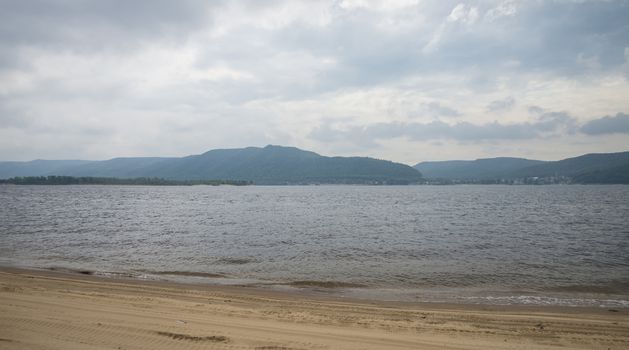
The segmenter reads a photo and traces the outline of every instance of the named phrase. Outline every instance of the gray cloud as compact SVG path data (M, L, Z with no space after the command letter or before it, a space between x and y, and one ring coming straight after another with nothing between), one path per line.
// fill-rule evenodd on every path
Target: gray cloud
M136 45L147 39L170 37L180 40L185 38L186 33L205 24L210 18L211 8L205 1L189 0L175 2L164 0L146 0L130 1L116 0L103 2L74 0L64 1L46 1L38 0L18 1L2 0L0 4L2 8L0 15L0 41L5 46L39 46L76 50L91 49L100 50L107 46ZM217 6L221 2L213 2L213 6Z
M523 140L544 138L579 132L589 135L599 135L619 133L629 133L629 115L620 112L614 116L607 116L587 122L581 126L578 125L576 119L565 112L547 112L540 115L536 120L529 122L506 124L496 122L481 124L462 122L451 124L440 121L435 121L427 123L406 123L402 122L378 123L363 127L352 127L344 129L336 129L326 125L315 128L307 135L312 139L324 142L348 141L363 146L374 147L378 145L374 140L383 140L400 137L404 137L417 141L440 140L448 139L459 141Z
M598 119L592 120L583 125L580 130L582 132L589 135L599 135L621 133L629 133L629 115L623 113L619 113L614 116L606 116Z
M209 38L200 49L196 61L200 68L227 63L237 69L251 71L261 78L260 83L240 82L240 90L247 99L273 96L299 98L350 86L367 86L404 78L411 75L441 72L465 72L467 83L478 88L493 84L494 72L544 70L547 74L572 75L585 71L578 57L596 57L604 71L624 65L624 48L629 30L624 24L629 15L629 6L616 2L529 2L507 5L500 1L473 2L465 7L468 15L473 11L478 19L448 19L460 1L444 1L437 4L417 4L390 15L379 8L349 9L336 2L317 2L309 5L325 15L325 25L314 25L309 21L277 17L276 22L287 21L283 26L262 26L254 20L241 20L290 9L291 2L275 1L270 3L242 2L233 19L235 28L226 34ZM185 44L191 35L218 29L215 17L226 13L233 3L188 0L175 3L166 0L150 1L72 1L56 2L30 1L3 1L0 16L0 48L3 54L1 64L15 66L27 62L17 48L25 47L82 52L95 52L111 49L134 49L156 41L178 45ZM286 60L301 60L305 58L316 60L331 59L335 64L302 66ZM436 48L425 54L423 47L439 38ZM295 79L291 66L301 72ZM433 29L441 26L445 28L437 34ZM311 17L321 15L313 10Z
M459 62L474 62L485 67L509 61L516 62L510 69L522 70L541 69L554 74L571 76L585 73L588 69L579 62L578 57L597 57L602 69L618 68L623 64L622 49L626 44L626 35L629 28L624 24L629 13L629 7L626 2L570 1L541 1L539 2L519 2L513 15L490 21L478 21L473 31L463 26L454 27L451 32L444 36L437 54L443 65L461 64ZM508 35L499 34L495 31L501 25L508 25Z
M20 1L0 0L0 71L5 70L28 71L32 68L30 64L34 54L40 55L48 53L69 53L87 56L108 53L127 53L141 50L157 42L175 47L185 44L191 34L211 24L213 9L220 6L221 1L211 2L196 0L186 0L174 2L166 0L110 1L86 1L78 0L56 1L32 0Z
M262 96L279 96L285 98L298 98L349 87L373 86L413 76L440 72L459 73L465 77L465 84L474 89L496 89L497 73L508 74L531 72L542 72L550 76L575 76L592 73L578 57L596 57L600 64L599 70L607 71L621 68L624 63L624 48L629 31L624 20L629 17L629 6L616 2L520 2L512 14L497 16L496 9L503 1L473 2L466 9L475 8L479 18L474 21L448 21L448 16L461 1L444 1L437 4L421 3L407 8L400 14L389 16L378 8L352 11L332 5L327 8L330 15L326 26L318 26L302 21L292 21L281 29L266 29L247 24L232 36L218 39L201 53L200 64L209 65L228 60L237 68L255 70L267 82L277 78L272 85L252 87ZM326 67L311 67L314 79L305 83L292 80L288 83L281 79L291 65L284 64L282 56L277 54L278 50L287 53L307 53L314 59L331 58L334 63ZM438 36L439 40L434 49L426 52L422 49ZM258 40L251 40L251 31L256 33ZM441 33L435 33L435 28L444 26ZM249 53L256 51L255 60Z
M461 113L454 109L449 107L445 106L438 102L431 102L426 104L425 105L426 109L433 114L437 116L450 117L457 117L461 116Z
M571 116L565 112L547 112L540 115L537 120L534 124L536 129L543 132L547 132L562 131L571 134L575 133L578 129L576 119Z
M527 109L529 113L534 114L541 114L545 112L545 111L542 107L536 106L532 105L534 106L529 106Z
M87 158L126 155L184 155L215 147L237 147L285 140L298 147L325 147L325 143L346 140L359 152L378 145L377 141L395 138L406 139L378 155L394 159L405 157L414 141L437 140L447 147L449 141L508 141L569 136L587 146L586 135L603 134L604 125L617 123L617 127L605 130L620 130L618 116L579 126L568 112L584 115L602 115L611 111L627 111L626 99L619 98L626 90L629 4L625 1L557 1L449 0L429 2L265 1L139 0L135 1L45 0L0 1L0 158L24 159L80 155ZM512 122L485 123L487 110L504 113ZM530 106L528 115L516 116L517 107L540 104L564 114ZM328 115L351 115L354 119L325 124ZM599 148L626 147L616 137ZM607 105L602 111L593 98L603 98ZM418 122L390 123L391 119L410 119ZM491 102L495 95L516 97L495 101ZM613 92L602 82L615 81ZM143 125L132 131L128 125ZM519 149L530 148L524 141Z
M486 108L488 112L502 112L512 110L515 105L515 99L510 96L504 99L492 101Z
M347 141L366 146L376 146L375 140L382 140L400 137L404 137L418 141L445 139L465 141L527 140L552 136L562 133L570 133L575 131L575 119L564 112L543 113L536 121L530 122L507 124L496 122L477 124L466 122L461 122L450 124L440 121L434 121L427 123L406 123L402 122L378 123L364 127L353 127L346 129L334 129L327 125L316 128L310 132L309 137L322 142Z

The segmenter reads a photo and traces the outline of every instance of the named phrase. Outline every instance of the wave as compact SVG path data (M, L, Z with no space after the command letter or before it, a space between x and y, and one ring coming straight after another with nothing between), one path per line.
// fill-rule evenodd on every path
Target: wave
M145 271L145 273L155 275L165 275L178 276L193 277L216 278L224 278L228 277L225 274L219 273L200 272L190 271Z
M629 307L629 300L617 299L605 299L583 298L558 297L544 296L519 295L512 296L494 296L472 297L459 297L456 299L463 301L464 303L481 304L506 305L522 305L545 306L560 306L581 307L585 306L596 307L612 307L625 308Z
M250 258L235 258L225 257L217 260L217 263L221 264L230 265L242 265L251 263L255 262L255 260Z
M327 281L305 280L300 281L294 281L287 284L295 287L313 287L334 289L339 288L363 288L367 286L365 285L356 283L335 281Z
M75 269L56 267L48 267L47 270L60 272L87 275L92 275L96 274L96 271L89 270L83 269Z
M629 281L623 281L615 280L613 281L604 282L594 285L580 285L576 284L563 286L552 287L545 289L552 292L569 292L582 293L605 294L625 294L629 293Z

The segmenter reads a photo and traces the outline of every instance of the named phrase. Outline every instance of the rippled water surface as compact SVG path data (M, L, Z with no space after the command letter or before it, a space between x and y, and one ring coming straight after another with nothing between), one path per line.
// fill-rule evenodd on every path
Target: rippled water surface
M0 263L6 265L83 270L104 274L121 273L137 277L183 280L204 283L246 283L291 288L338 289L341 294L368 298L410 300L459 300L464 302L573 304L629 306L629 186L494 186L398 186L381 187L359 186L248 187L54 186L0 186Z

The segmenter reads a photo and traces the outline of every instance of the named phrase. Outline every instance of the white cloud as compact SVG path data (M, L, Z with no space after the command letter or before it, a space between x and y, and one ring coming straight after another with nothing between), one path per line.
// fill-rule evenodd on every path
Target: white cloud
M494 21L503 17L508 17L516 15L518 8L516 1L512 0L508 0L502 2L497 6L488 10L485 14L484 18L489 21Z
M460 22L468 24L474 24L478 18L479 13L477 8L460 3L452 9L446 20L448 22Z
M457 24L460 24L468 26L475 24L479 16L478 8L461 3L460 3L452 9L447 17L439 24L426 45L422 49L423 54L429 54L435 52L438 48L444 36L446 36L451 29L451 27Z

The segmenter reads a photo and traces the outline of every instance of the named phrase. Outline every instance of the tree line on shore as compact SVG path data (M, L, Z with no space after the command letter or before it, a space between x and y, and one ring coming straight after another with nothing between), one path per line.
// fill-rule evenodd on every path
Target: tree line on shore
M0 179L0 184L27 185L140 185L163 186L181 186L204 185L210 185L214 186L223 185L233 185L237 186L252 185L252 181L230 180L175 180L152 177L126 178L104 177L86 177L56 176L36 176L14 177L7 179Z

